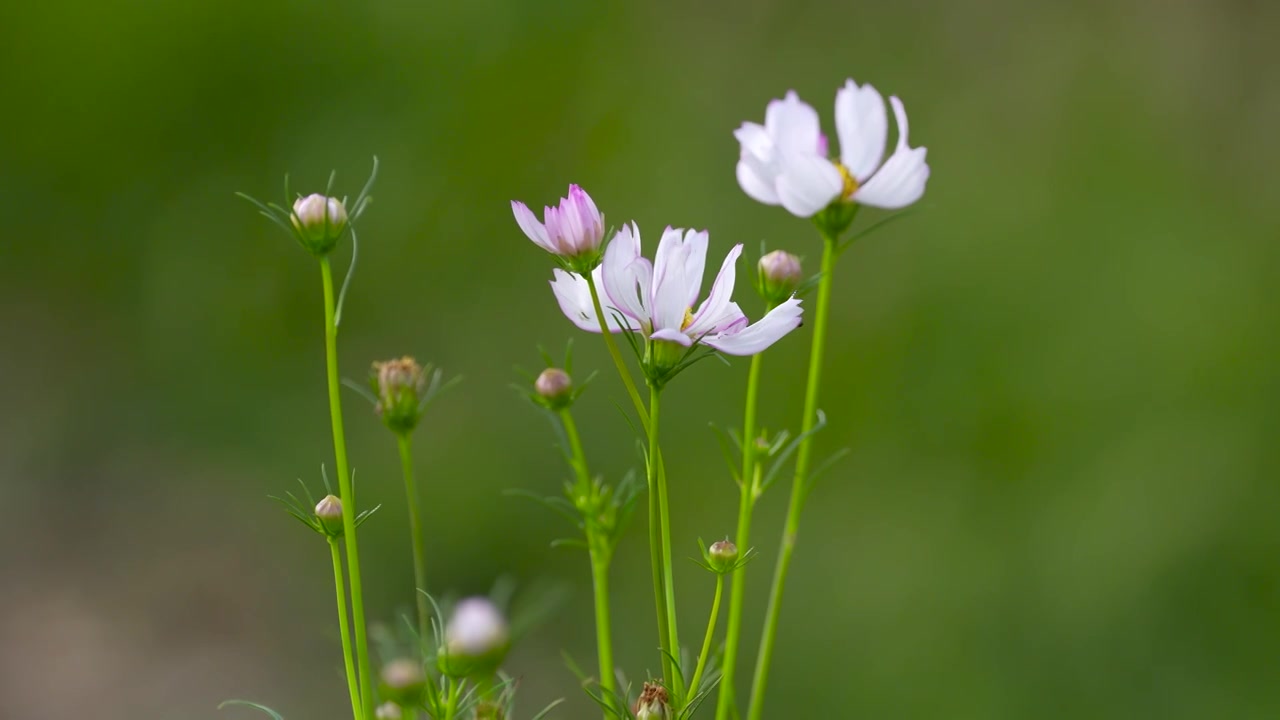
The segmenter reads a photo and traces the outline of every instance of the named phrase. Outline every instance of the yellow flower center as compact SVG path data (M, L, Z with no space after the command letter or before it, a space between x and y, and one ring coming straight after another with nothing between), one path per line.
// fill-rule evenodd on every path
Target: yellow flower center
M692 323L694 319L692 308L687 308L680 329L682 332L688 328Z
M841 163L834 163L839 171L843 181L843 186L840 199L847 202L851 200L853 195L857 190L859 186L857 181L846 166Z

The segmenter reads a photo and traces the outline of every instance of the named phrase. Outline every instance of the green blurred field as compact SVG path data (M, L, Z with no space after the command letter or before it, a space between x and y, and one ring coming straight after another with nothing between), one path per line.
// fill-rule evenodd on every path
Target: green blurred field
M557 517L501 493L510 486L553 492L564 476L547 424L511 391L515 366L538 367L537 343L557 348L577 331L560 315L546 285L551 267L511 221L509 199L545 204L580 182L615 225L635 218L650 249L666 224L709 228L713 255L762 241L816 258L820 244L804 222L746 199L734 182L734 128L792 87L830 118L834 91L850 74L906 101L913 142L927 146L934 175L917 213L862 242L842 258L824 405L833 421L818 446L854 451L821 485L806 515L771 686L770 718L1128 719L1280 717L1280 528L1277 197L1280 6L1255 1L975 2L465 3L122 2L17 3L0 11L0 209L0 487L6 508L0 560L0 716L28 720L253 717L213 708L226 697L254 698L296 719L343 717L344 698L326 551L266 499L331 458L323 381L319 278L312 260L232 193L276 197L285 171L300 191L320 187L335 166L341 191L355 195L375 153L384 161L342 334L344 373L361 378L370 361L411 352L466 377L417 434L430 534L429 573L437 588L480 593L499 575L569 586L569 602L512 657L527 712L566 695L564 718L596 717L559 657L562 648L589 665L592 645L586 561L547 544L564 533ZM731 532L737 499L707 423L737 424L746 366L698 365L671 388L664 430L679 549ZM353 393L346 397L352 451L366 502L387 503L362 542L375 616L391 619L412 601L406 524L392 439ZM594 467L614 479L639 463L618 406L626 400L598 343L578 337L578 366L604 371L579 408ZM622 548L615 577L619 663L635 678L656 667L644 529L637 524ZM803 329L769 354L762 420L772 428L798 425L809 334ZM781 488L764 499L747 621L753 650L785 499ZM704 621L712 584L691 562L679 565L683 628L692 637Z

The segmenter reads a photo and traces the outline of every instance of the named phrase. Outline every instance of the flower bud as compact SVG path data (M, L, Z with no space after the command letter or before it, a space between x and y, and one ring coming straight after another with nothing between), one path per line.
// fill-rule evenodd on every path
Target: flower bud
M384 665L381 672L381 688L383 695L397 704L413 706L419 702L425 685L425 677L421 665L418 661L406 658L400 658L391 661Z
M708 550L708 560L711 567L720 573L726 573L732 570L739 557L739 551L736 544L726 539L713 543Z
M397 704L393 702L385 702L376 709L375 714L376 720L402 720L403 714L402 708Z
M650 682L645 682L640 696L634 708L635 720L671 720L674 716L667 691L661 684Z
M802 279L801 261L793 254L780 250L775 250L763 256L758 263L758 272L759 276L758 289L763 298L773 306L786 301L796 290Z
M550 409L558 410L568 406L573 398L571 377L564 371L557 368L548 368L539 375L535 383L535 391L539 399Z
M523 202L512 201L513 213L518 224L527 237L548 252L560 258L576 272L589 272L598 265L601 257L601 247L605 233L604 218L588 194L576 185L570 185L568 198L562 198L558 206L544 208L544 222L540 223L534 213Z
M346 209L340 200L319 194L313 194L296 199L293 206L292 221L304 246L316 256L325 256L332 250L345 229L348 219Z
M476 705L474 718L477 720L505 720L506 716L503 706L498 702L486 700L480 702Z
M497 669L504 657L509 646L509 631L506 621L495 605L488 598L472 597L459 602L445 628L444 645L439 652L440 669L448 676L461 677L490 673Z
M415 427L421 416L421 400L428 387L427 373L412 357L406 356L400 359L374 363L369 382L377 398L375 411L391 430L399 434L407 433Z
M340 537L343 533L343 507L339 498L331 494L325 496L316 506L314 512L326 534L332 537Z

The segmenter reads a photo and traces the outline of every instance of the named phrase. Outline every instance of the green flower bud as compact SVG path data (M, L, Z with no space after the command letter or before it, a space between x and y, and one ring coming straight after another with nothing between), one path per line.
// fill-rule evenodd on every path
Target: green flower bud
M376 720L402 720L403 716L402 708L397 704L393 702L385 702L376 709L375 714Z
M758 263L758 289L765 301L772 305L778 305L790 298L802 281L802 270L799 258L792 254L781 250L776 250L763 256Z
M371 386L377 398L375 411L391 430L399 434L409 433L421 418L421 400L428 387L427 373L412 357L406 356L400 359L374 363L370 379Z
M316 256L325 256L333 249L346 227L348 219L346 209L340 200L319 194L313 194L308 196L298 198L293 205L292 222L304 247Z
M636 720L671 720L674 716L667 690L662 685L652 682L645 682L640 696L635 706L634 711Z
M539 375L535 383L535 391L539 399L550 409L558 410L568 406L572 402L573 394L572 380L568 374L559 368L548 368Z
M713 543L708 550L708 560L711 567L720 573L726 573L732 570L739 557L739 551L736 544L726 539Z
M316 506L314 512L326 534L332 537L340 537L343 533L343 507L339 498L331 494L324 497Z
M381 673L381 686L382 694L397 704L404 706L415 706L419 703L425 684L425 677L420 662L411 659L401 658L392 661L383 666Z

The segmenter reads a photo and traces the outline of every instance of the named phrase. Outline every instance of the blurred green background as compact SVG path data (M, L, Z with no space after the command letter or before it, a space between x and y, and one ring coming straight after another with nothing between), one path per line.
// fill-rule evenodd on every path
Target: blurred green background
M229 696L261 700L295 719L345 716L327 551L266 499L331 459L323 375L319 277L314 261L232 192L277 199L284 172L305 192L339 168L338 191L355 195L375 153L384 161L342 330L343 373L361 379L370 361L410 353L466 376L416 434L429 534L429 576L437 591L484 592L504 573L527 590L563 583L568 600L512 657L526 714L564 695L562 718L594 718L559 653L591 663L590 599L584 558L547 545L565 533L557 517L501 491L514 487L553 493L565 475L546 423L511 391L515 366L538 367L537 343L556 348L577 333L554 306L548 261L515 227L507 202L552 203L572 181L585 186L614 225L636 219L651 249L665 224L709 228L714 256L743 241L752 255L762 239L817 260L818 240L806 223L748 200L734 182L735 128L792 87L830 119L833 92L849 75L905 99L914 143L927 146L934 176L918 212L861 242L841 259L824 402L832 421L818 448L854 451L819 487L805 515L771 686L769 718L1270 718L1280 716L1280 622L1278 241L1279 5L1242 0L1078 2L552 2L54 2L0 9L0 209L0 487L6 510L0 553L0 716L27 720L252 717L250 711L213 709ZM664 427L679 555L732 530L737 497L706 423L738 424L746 363L698 365L671 388ZM354 392L345 396L352 453L366 501L386 503L362 542L374 618L392 619L412 602L406 523L393 441ZM613 480L638 463L619 405L626 400L599 343L579 336L578 367L604 371L578 409L594 468ZM633 525L615 566L619 664L638 679L657 666L643 524ZM762 419L771 428L798 426L809 333L804 328L769 353ZM747 657L752 657L787 491L765 496L756 534L764 557L751 569ZM705 620L712 582L690 562L679 564L682 624L693 635Z

